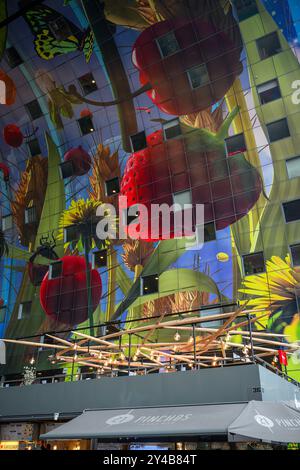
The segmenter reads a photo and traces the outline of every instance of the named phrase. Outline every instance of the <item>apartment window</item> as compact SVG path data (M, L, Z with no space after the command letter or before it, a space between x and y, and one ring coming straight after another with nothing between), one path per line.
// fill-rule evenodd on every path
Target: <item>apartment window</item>
M296 199L298 200L295 200L283 203L282 205L285 217L286 223L295 221L300 220L300 199Z
M6 49L5 53L5 57L7 62L11 68L15 68L23 63L23 60L16 49L13 47L9 47L11 48Z
M50 31L51 31L53 35L58 41L62 41L68 39L68 37L72 36L72 32L68 22L63 16L58 16L57 18L53 20L48 23Z
M266 125L269 137L269 139L270 143L286 138L290 136L290 133L288 123L286 118L270 123Z
M25 105L27 111L29 115L32 120L35 120L43 116L43 113L40 106L38 101L37 100L33 100Z
M29 140L28 145L27 143L30 153L30 155L33 157L39 155L41 155L41 150L38 139L34 139L30 141Z
M13 218L11 214L8 215L4 216L3 216L1 221L2 231L4 231L9 230L13 228Z
M216 240L216 233L215 226L214 222L211 222L204 225L204 242L208 242L211 241Z
M91 133L95 131L93 121L91 116L84 116L78 120L78 122L81 132L83 136Z
M78 227L77 225L72 225L64 228L64 243L68 243L76 240L79 238Z
M286 160L286 164L288 177L290 179L297 177L300 177L300 156L296 157L294 157Z
M71 177L74 176L74 165L72 161L70 160L63 162L60 164L59 168L61 179L66 179Z
M120 191L120 186L119 177L115 177L105 182L105 187L106 195L109 196L113 196L119 193Z
M158 293L159 285L159 278L157 274L146 276L145 276L141 278L141 295L146 295L156 293Z
M194 89L208 84L210 81L209 73L205 64L202 64L198 66L188 70L187 71L188 76L191 88Z
M167 35L162 36L156 40L160 51L161 56L164 58L174 54L180 50L180 47L176 38L175 33L172 31L166 34Z
M179 136L181 136L181 128L179 119L175 119L163 124L163 126L164 136L166 140L175 138Z
M300 244L295 244L290 246L291 257L293 266L300 266Z
M263 84L257 86L257 92L259 96L261 105L263 105L281 98L281 93L278 81L276 79L267 82Z
M225 141L226 147L228 155L233 155L247 151L247 148L245 138L243 133L242 133L226 138Z
M258 9L257 7L256 0L235 0L234 5L235 5L239 21L242 21L251 17L258 13Z
M93 268L102 268L107 266L107 250L101 250L94 252L92 255L92 262Z
M30 301L26 302L20 303L18 313L18 320L20 320L25 319L30 317L32 303L33 302Z
M98 87L95 79L92 73L89 73L82 76L78 79L84 95L88 95L98 90Z
M269 34L265 36L260 38L256 41L258 50L261 60L263 60L272 56L273 56L278 53L281 52L281 47L278 35L276 31L274 32Z
M62 261L58 261L53 263L49 266L49 279L54 279L62 277L63 264Z
M35 224L37 221L37 217L36 210L35 206L34 206L27 208L25 211L25 224Z
M145 131L142 131L134 135L130 136L132 150L133 152L137 152L146 148L147 147L147 143Z
M265 272L265 263L264 256L263 252L258 252L256 253L249 254L243 256L243 260L244 270L245 275L250 275Z
M6 307L7 306L4 305L0 306L0 323L3 323L5 321L6 313Z
M181 206L181 211L184 207L184 205L191 205L192 203L192 197L191 192L189 189L188 191L184 191L175 193L173 195L173 200L174 204L177 204Z
M224 313L224 309L222 307L214 306L209 306L205 307L201 307L200 313L200 317L202 318L209 317L215 315L219 315ZM213 320L215 321L201 322L199 325L201 329L201 327L206 328L213 328L220 327L222 324L222 320Z

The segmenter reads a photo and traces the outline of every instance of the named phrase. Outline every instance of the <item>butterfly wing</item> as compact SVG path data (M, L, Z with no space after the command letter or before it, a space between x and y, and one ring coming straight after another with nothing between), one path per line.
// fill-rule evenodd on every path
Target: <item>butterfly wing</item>
M77 26L55 10L54 10L47 6L41 5L32 8L25 13L24 17L32 32L35 37L34 42L37 54L42 58L46 60L50 60L59 55L80 50L83 41L85 37L85 33L80 30ZM56 28L59 22L61 22L62 28L66 33L63 39L56 37L51 26L56 24Z
M84 38L83 51L85 55L86 61L88 63L89 63L91 56L93 52L94 44L94 35L91 29L88 29Z

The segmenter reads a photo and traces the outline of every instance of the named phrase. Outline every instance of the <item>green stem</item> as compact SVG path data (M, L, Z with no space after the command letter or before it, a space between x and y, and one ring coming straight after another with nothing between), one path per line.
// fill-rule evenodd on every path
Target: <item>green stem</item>
M105 67L111 86L114 97L119 101L118 108L119 119L122 137L124 151L131 152L130 135L134 135L138 132L138 128L134 103L130 98L131 92L127 74L120 55L119 50L114 40L112 29L111 25L106 20L104 12L104 4L102 1L88 0L81 0L82 6L93 32L104 62ZM121 98L128 97L125 101Z
M87 297L87 301L88 313L90 328L90 333L93 337L94 335L94 327L93 314L92 301L91 280L91 273L89 261L89 240L85 238L84 243L84 249L86 265L86 277Z
M106 322L110 321L114 313L115 308L116 286L116 280L117 258L117 253L113 246L107 250L107 259L108 279L108 283L107 290L108 294L107 299L107 304L105 316L105 320Z

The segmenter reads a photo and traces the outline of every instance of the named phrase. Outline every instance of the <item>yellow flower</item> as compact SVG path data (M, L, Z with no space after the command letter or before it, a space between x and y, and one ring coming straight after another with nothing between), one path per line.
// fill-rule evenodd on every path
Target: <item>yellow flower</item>
M77 248L82 252L82 244L83 238L88 237L90 241L89 242L90 248L97 246L106 246L110 243L109 238L102 240L98 239L96 233L96 225L102 219L96 215L98 207L102 205L102 202L91 199L85 200L81 198L76 201L72 200L70 207L66 210L63 213L59 223L59 228L58 239L63 240L64 238L64 231L67 227L74 226L78 229L77 234L74 240L65 244L66 248L70 245ZM115 227L116 218L110 214L109 208L107 208L104 216L110 218L111 222L111 227Z
M284 307L285 304L294 300L300 293L300 267L292 267L289 255L284 260L277 256L272 256L272 258L266 262L266 273L252 275L245 277L242 283L242 287L239 292L251 297L247 305L252 307L256 310L264 309L270 313L280 307Z

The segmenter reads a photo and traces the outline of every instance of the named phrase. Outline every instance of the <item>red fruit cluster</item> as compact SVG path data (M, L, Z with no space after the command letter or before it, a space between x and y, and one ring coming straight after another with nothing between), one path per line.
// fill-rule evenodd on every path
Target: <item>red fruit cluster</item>
M5 143L14 148L18 148L23 144L24 138L24 137L20 129L17 125L13 124L8 124L10 125L5 126L3 132Z
M72 149L67 152L64 157L64 161L71 161L73 165L74 175L79 176L85 175L85 174L89 172L91 165L91 158L89 154L80 146Z
M164 140L162 131L157 131L147 137L147 148L131 155L127 162L121 185L121 195L127 196L129 207L138 204L143 204L147 207L149 214L149 219L140 218L140 236L144 239L155 241L146 234L150 233L151 219L151 204L167 204L172 207L174 200L174 194L189 190L193 206L204 203L205 223L215 221L216 231L225 228L245 216L257 201L262 191L262 185L260 176L256 169L246 160L243 154L239 154L227 157L225 153L215 151L209 152L196 152L187 150L186 138ZM160 238L172 238L182 233L175 233L173 225L170 235L160 232Z
M183 18L175 18L175 19L159 22L144 30L138 38L133 47L132 59L134 64L140 72L140 81L142 85L150 84L152 88L148 93L149 98L164 112L173 115L179 115L190 114L207 108L222 99L233 83L235 79L242 71L242 64L240 60L240 51L231 41L224 31L217 31L215 26L198 18L191 20ZM179 48L163 58L160 49L159 40L168 34L174 34ZM204 81L203 86L193 87L187 71L194 70L198 74L197 67L207 68L208 80Z
M84 258L79 256L66 256L58 260L62 262L62 271L61 276L53 279L49 279L49 273L47 273L42 282L40 290L40 301L43 309L48 316L60 323L70 325L75 325L84 322L89 317L88 306L88 291L87 286L86 263ZM99 303L102 292L102 287L101 278L97 270L90 268L91 282L90 280L91 298L91 310L94 312Z

